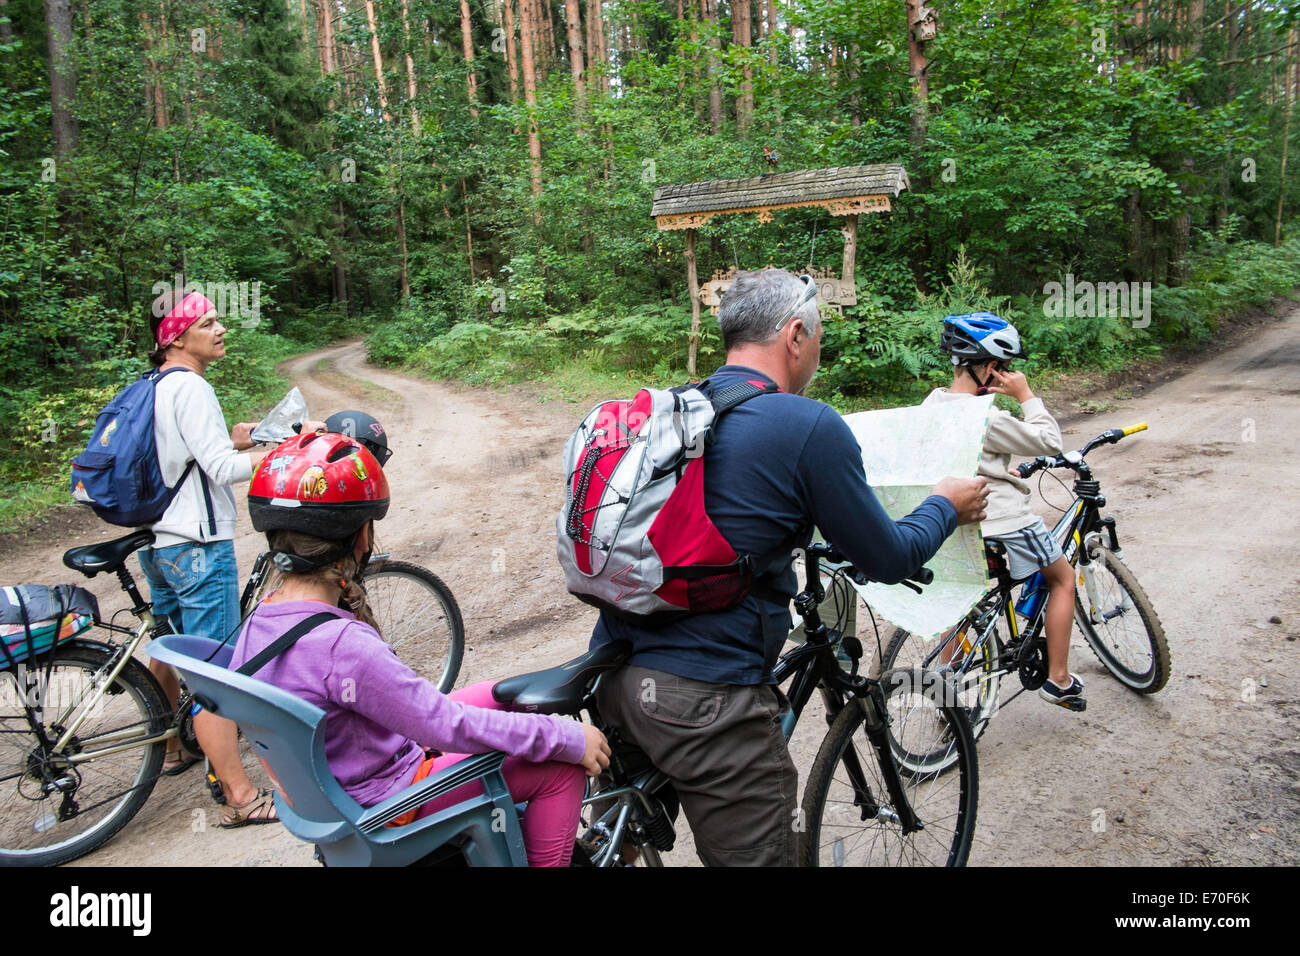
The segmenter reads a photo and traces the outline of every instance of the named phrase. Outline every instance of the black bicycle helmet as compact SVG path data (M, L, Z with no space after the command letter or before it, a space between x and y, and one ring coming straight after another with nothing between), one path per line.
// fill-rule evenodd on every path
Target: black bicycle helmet
M327 432L341 434L361 442L374 456L381 466L385 465L393 453L388 444L385 428L372 416L359 410L346 410L330 416L325 422Z

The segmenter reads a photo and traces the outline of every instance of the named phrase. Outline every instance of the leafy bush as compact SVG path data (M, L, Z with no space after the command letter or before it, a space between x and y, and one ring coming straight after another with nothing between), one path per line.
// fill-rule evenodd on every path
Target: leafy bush
M452 321L444 310L428 302L413 300L394 313L390 319L379 324L365 340L369 360L382 366L394 366L402 364L420 347L450 329Z

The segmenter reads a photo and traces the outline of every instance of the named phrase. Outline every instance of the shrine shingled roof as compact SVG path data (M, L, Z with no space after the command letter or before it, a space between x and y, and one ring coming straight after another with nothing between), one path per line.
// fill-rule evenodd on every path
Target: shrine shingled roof
M905 169L901 164L876 164L784 172L741 179L719 180L664 186L656 189L651 213L665 225L664 218L703 214L707 217L718 214L815 205L831 207L834 202L874 196L895 196L910 185Z

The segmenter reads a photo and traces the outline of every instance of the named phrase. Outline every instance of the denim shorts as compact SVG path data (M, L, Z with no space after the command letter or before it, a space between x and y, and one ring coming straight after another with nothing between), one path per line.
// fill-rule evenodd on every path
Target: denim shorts
M1053 563L1063 555L1059 545L1040 516L1029 527L995 536L987 536L987 540L999 541L1005 547L1010 576L1014 580L1022 580Z
M148 583L155 615L168 617L174 632L229 642L237 639L240 623L237 568L232 540L193 542L159 548L145 548L138 553L141 569Z

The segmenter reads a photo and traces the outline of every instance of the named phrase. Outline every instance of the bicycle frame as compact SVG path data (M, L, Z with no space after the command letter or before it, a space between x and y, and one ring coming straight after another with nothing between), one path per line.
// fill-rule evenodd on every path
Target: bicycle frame
M1046 588L1041 570L1023 581L1019 602L1012 602L1012 591L1016 584L1010 577L1004 563L999 563L997 584L976 604L975 609L924 658L923 666L930 668L946 649L949 657L958 651L967 656L955 672L962 684L976 658L970 651L988 641L998 640L994 626L1000 617L1005 619L1009 638L1006 644L999 643L999 674L1008 674L1020 668L1027 660L1026 651L1034 646L1044 626L1045 601L1040 598L1022 628L1017 607ZM1075 499L1055 525L1051 533L1060 546L1063 555L1081 576L1091 607L1097 607L1099 603L1088 543L1103 532L1107 533L1109 550L1121 557L1114 517L1100 515L1106 500L1082 456L1103 439L1097 439L1085 446L1085 452L1072 452L1054 461L1072 468L1078 474L1074 485ZM1034 463L1045 468L1049 460L1041 457ZM1018 651L1009 657L1004 653L1013 645ZM967 636L973 627L978 636L972 641Z

